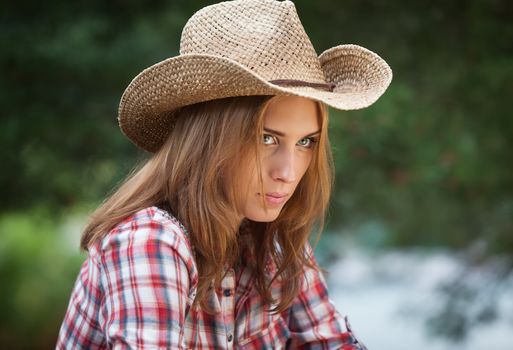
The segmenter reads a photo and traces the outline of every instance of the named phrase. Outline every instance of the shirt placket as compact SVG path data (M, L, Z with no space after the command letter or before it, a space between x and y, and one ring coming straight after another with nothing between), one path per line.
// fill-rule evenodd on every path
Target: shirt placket
M235 341L234 317L235 311L235 274L233 269L229 269L221 283L221 288L220 292L222 313L223 314L225 329L226 339L226 349L233 349Z

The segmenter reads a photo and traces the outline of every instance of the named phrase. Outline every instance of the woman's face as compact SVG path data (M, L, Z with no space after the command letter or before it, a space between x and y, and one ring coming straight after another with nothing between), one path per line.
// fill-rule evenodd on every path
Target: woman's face
M264 222L271 222L277 218L285 204L292 196L310 164L315 151L320 133L320 126L316 102L306 98L291 96L281 96L272 100L264 115L264 131L260 146L260 160L262 175L263 193L259 184L257 171L256 160L247 159L246 165L238 168L228 177L236 181L228 180L227 186L236 186L233 189L241 208L239 208L244 217L253 221Z

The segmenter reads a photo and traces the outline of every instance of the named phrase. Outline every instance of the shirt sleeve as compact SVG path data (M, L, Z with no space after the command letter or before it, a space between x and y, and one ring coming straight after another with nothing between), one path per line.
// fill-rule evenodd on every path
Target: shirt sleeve
M104 299L101 307L104 318L105 334L110 348L115 350L136 349L182 349L183 325L192 299L189 295L192 279L192 255L187 250L181 237L161 222L149 220L145 222L135 221L120 231L103 245L100 256L102 271L102 286L104 290Z
M356 339L348 323L347 318L343 319L339 312L336 309L329 297L326 282L321 272L317 269L306 268L305 278L300 292L289 309L289 328L291 332L292 342L290 348L297 349L332 349L355 350L368 350L365 346ZM316 268L317 266L312 249L308 247L308 251ZM346 330L343 330L342 326L345 322Z

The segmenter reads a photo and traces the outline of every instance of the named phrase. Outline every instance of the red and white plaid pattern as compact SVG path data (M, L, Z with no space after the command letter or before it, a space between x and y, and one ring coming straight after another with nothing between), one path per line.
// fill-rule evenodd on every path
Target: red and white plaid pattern
M305 275L306 283L290 307L283 313L273 314L266 311L270 306L265 304L254 286L255 281L250 269L246 267L228 270L219 290L212 291L209 302L219 312L212 316L191 305L195 297L198 275L192 250L186 232L177 220L165 211L156 207L151 207L140 211L119 224L98 244L90 248L88 257L81 267L59 335L56 349L293 349L330 349L363 350L365 346L358 342L350 330L342 331L343 320L328 298L326 284L320 272L309 269ZM273 296L279 296L279 283L274 283Z

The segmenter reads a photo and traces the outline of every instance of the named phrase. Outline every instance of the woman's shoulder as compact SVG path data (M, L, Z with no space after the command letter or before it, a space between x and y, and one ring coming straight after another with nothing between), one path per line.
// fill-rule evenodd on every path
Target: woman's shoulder
M165 210L156 206L151 206L140 210L128 216L112 228L98 243L95 248L96 252L101 254L109 250L125 251L130 250L141 252L141 250L158 249L160 245L170 248L178 252L181 257L185 260L192 260L194 253L186 230L182 223L175 217Z

